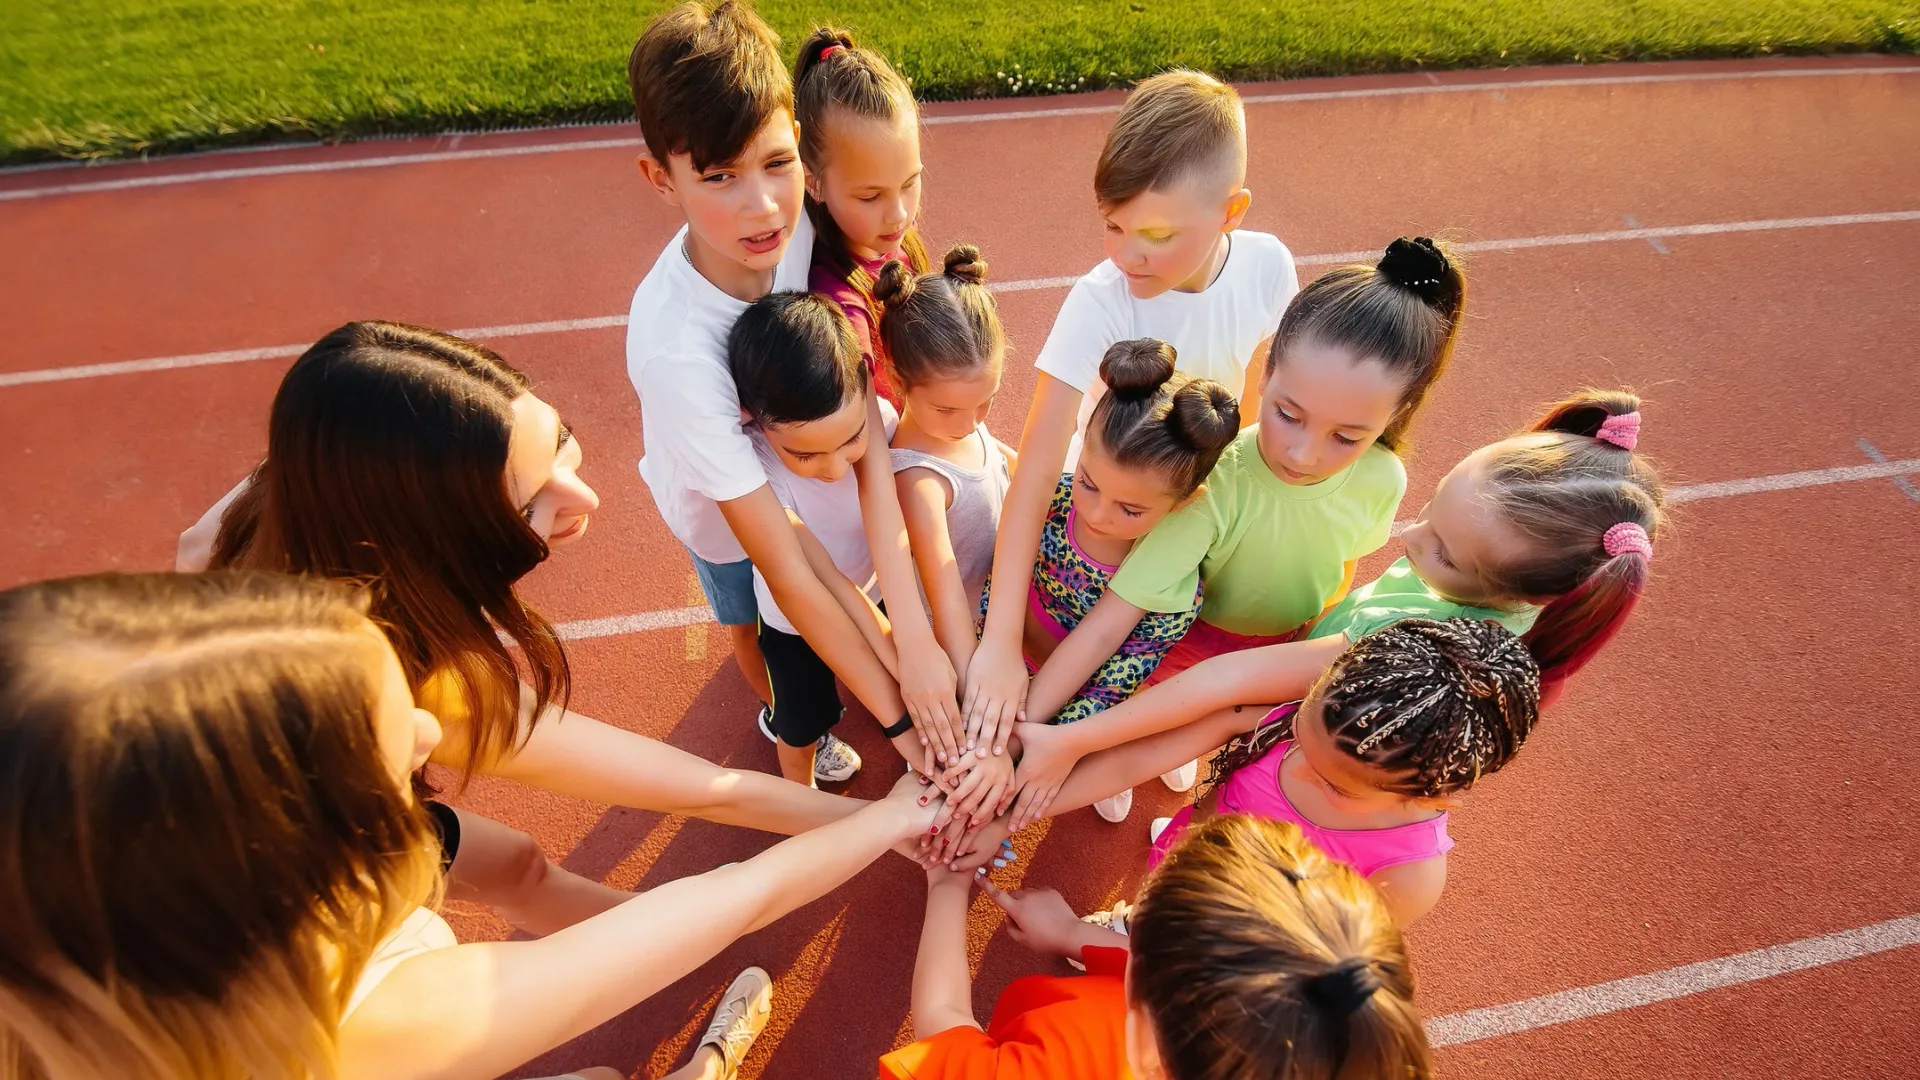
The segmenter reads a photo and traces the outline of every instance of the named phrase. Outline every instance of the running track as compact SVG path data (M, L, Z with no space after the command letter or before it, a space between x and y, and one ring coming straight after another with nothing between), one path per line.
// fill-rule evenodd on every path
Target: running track
M1527 420L1535 404L1584 383L1635 385L1650 399L1648 445L1686 495L1660 553L1657 588L1636 624L1543 726L1526 756L1460 813L1450 890L1410 939L1447 1074L1477 1077L1910 1076L1920 1045L1919 749L1911 735L1920 584L1912 559L1920 505L1913 285L1920 267L1920 64L1906 57L1398 75L1248 87L1254 227L1278 232L1312 269L1410 231L1444 234L1476 245L1466 344L1418 431L1409 510L1457 455ZM0 585L93 569L166 567L175 535L259 456L269 396L297 346L354 316L483 329L571 420L606 506L588 540L530 580L534 602L574 631L580 709L733 764L772 770L742 685L633 469L640 438L618 328L632 288L674 226L631 169L636 131L611 127L222 154L152 163L0 173L1 455ZM615 1065L648 1076L678 1059L732 971L758 961L779 977L776 1017L747 1070L768 1077L860 1077L902 1035L922 894L916 871L890 859L537 1066ZM978 241L990 257L1016 353L992 426L1013 440L1031 388L1031 359L1071 278L1100 258L1089 177L1116 95L929 107L927 236ZM479 782L465 801L535 833L569 867L640 888L750 854L768 841L754 834ZM1057 886L1086 911L1138 884L1146 819L1175 805L1170 792L1149 789L1123 828L1078 813L1023 835L1012 879ZM975 911L981 1016L1009 979L1043 968ZM852 793L876 795L893 775L874 731L850 722L872 766ZM489 914L455 912L465 936L504 934Z

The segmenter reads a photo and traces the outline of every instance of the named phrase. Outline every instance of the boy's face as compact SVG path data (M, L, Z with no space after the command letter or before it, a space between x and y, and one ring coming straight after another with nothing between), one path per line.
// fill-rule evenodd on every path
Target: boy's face
M1147 300L1170 291L1200 291L1208 285L1209 262L1221 235L1240 226L1252 198L1243 187L1224 194L1197 179L1161 191L1147 191L1117 206L1103 208L1105 254L1125 276L1131 296Z
M797 476L831 483L843 479L866 453L869 443L867 394L854 394L834 413L817 421L764 425L761 430L782 463Z
M775 111L734 160L696 171L688 154L672 154L664 169L649 158L642 157L642 170L664 199L683 211L693 235L706 252L756 273L770 273L779 265L802 208L804 178L798 155L795 124L786 108Z

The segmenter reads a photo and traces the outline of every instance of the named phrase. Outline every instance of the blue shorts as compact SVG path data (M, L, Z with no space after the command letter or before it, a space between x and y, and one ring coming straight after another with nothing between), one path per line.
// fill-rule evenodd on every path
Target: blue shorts
M754 587L752 563L746 559L718 565L707 561L688 549L689 554L702 590L719 624L726 626L756 625L760 619Z

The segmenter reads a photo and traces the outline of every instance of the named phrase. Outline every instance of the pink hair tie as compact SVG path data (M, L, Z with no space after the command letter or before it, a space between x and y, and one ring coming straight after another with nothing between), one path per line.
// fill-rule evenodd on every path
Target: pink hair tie
M1640 524L1633 522L1621 522L1610 527L1603 536L1603 547L1608 557L1616 557L1629 552L1634 552L1649 560L1653 552L1651 540L1647 532Z
M1609 443L1625 450L1632 451L1636 446L1641 424L1640 414L1635 411L1624 414L1610 415L1602 424L1595 435L1598 440Z
M819 55L819 60L824 61L830 58L837 53L845 50L845 46L838 44L832 44L823 49Z

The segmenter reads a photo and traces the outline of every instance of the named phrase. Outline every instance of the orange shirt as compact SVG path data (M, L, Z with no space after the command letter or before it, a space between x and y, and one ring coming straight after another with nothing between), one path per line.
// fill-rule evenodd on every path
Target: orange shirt
M971 1027L954 1027L884 1056L879 1062L882 1080L1130 1080L1126 1057L1124 975L1128 954L1124 949L1087 947L1081 953L1089 973L1079 977L1032 976L1015 981L1000 997L986 1031Z

